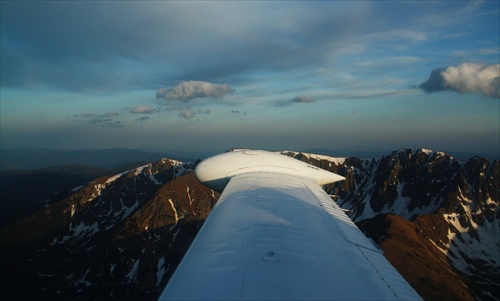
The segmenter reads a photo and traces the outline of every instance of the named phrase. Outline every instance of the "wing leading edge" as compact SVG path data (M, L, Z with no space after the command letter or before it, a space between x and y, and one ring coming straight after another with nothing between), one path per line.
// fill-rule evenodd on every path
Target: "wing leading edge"
M298 300L335 300L422 300L385 258L320 187L314 179L279 173L251 171L231 176L220 198L163 292L159 300L195 299L230 300L244 299L251 300Z

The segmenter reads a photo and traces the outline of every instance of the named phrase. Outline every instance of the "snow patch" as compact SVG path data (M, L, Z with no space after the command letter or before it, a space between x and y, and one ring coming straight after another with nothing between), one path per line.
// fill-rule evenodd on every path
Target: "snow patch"
M168 267L166 270L164 267L165 261L165 257L163 257L159 259L157 266L157 270L156 277L157 279L156 286L158 286L160 285L164 275L168 270Z
M121 177L124 173L120 173L120 174L115 175L107 179L107 182L106 180L105 184L109 184L114 182L117 179Z
M303 155L309 159L324 160L331 162L338 166L344 164L347 157L333 157L331 156L314 154L302 152L288 151L283 151L281 152L277 152L282 154L289 153L293 154L295 156L299 154Z
M140 259L139 259L135 261L131 269L127 275L126 276L127 282L132 282L132 281L137 279L137 274L140 261Z
M194 200L194 199L191 198L190 192L190 188L191 187L187 186L187 195L189 200L189 204L192 205L192 204Z
M176 238L180 231L180 229L179 227L173 235L173 238L172 242L175 242Z
M134 176L138 176L139 174L143 172L144 169L150 165L149 163L148 165L146 165L136 168L134 172Z
M169 202L174 213L175 223L173 227L171 229L177 224L178 220L179 220L177 211L173 202L172 199L169 198L168 201Z
M98 184L94 185L95 193L92 193L92 194L89 198L87 202L91 202L92 201L96 198L101 195L102 191L107 187L106 183L104 184Z
M72 236L76 238L77 237L81 236L83 234L88 235L92 235L98 232L99 232L99 226L97 222L96 222L91 225L85 225L85 223L81 222L75 227L74 228L72 224L70 224L70 229L73 233L73 235Z
M484 266L491 268L497 269L500 264L500 231L496 221L490 222L486 219L482 227L476 224L472 218L473 212L471 211L472 201L464 196L459 189L461 202L458 202L462 208L463 215L456 212L442 215L450 226L447 237L450 241L445 244L448 249L455 254L465 253L470 259L482 261ZM454 266L465 274L470 275L474 274L474 269L479 269L467 260L461 256L456 257L448 256ZM468 224L464 227L460 222L466 220ZM456 231L451 231L454 227ZM456 233L458 230L459 234Z
M408 206L411 201L411 198L402 196L402 192L404 187L404 183L400 182L398 182L397 187L398 196L392 205L388 203L386 203L381 211L381 212L393 214L398 215L408 220L410 219L413 214L413 213L408 212Z
M76 211L76 206L77 208L76 204L72 204L71 206L70 213L71 218L73 217Z
M79 191L79 190L85 186L86 185L79 185L81 186L74 187L70 192L70 193Z
M419 153L421 152L425 153L429 155L433 153L434 153L434 151L429 149L423 148L419 148L421 149L417 149L414 153L415 155L415 153Z
M154 183L159 186L163 185L162 184L162 183L157 180L154 176L153 174L149 174L149 179Z
M346 157L333 157L324 155L320 155L307 153L301 153L310 159L323 160L327 160L325 161L333 162L336 166L341 165L345 163Z
M74 286L78 286L82 284L88 287L93 285L91 281L85 280L85 279L90 271L90 269L87 269L87 270L82 278L78 280L73 283Z

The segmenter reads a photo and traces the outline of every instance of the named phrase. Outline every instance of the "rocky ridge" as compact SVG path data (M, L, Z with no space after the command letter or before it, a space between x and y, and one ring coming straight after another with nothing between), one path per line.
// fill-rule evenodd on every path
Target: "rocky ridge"
M218 194L199 183L192 171L198 162L181 162L169 159L162 160L114 175L102 177L72 189L66 199L47 202L42 209L0 230L2 267L2 295L7 300L33 299L70 300L106 299L127 300L156 300L218 198ZM500 162L476 157L464 162L443 153L422 149L401 149L379 158L338 158L288 151L284 154L345 176L346 181L325 187L328 193L338 196L337 201L368 236L372 237L384 250L387 258L426 300L458 299L498 300L500 266L499 243L500 219L499 204ZM24 289L27 283L34 283L31 290Z
M393 219L390 215L402 217L402 221L393 225L400 227L411 227L429 251L427 255L446 261L447 266L437 271L442 274L439 281L453 284L448 279L457 279L456 274L460 275L462 286L468 290L451 290L459 293L451 296L461 299L465 298L462 293L481 300L498 300L500 289L500 161L491 161L476 156L465 162L443 153L424 149L401 149L379 158L331 158L310 154L291 152L285 152L286 154L345 176L346 180L339 184L325 188L330 193L338 196L337 203L348 212L349 217L357 223L371 219L388 222ZM438 295L443 286L432 289L424 285L418 292L427 299L443 299ZM422 274L418 281L430 283L428 275L436 275L431 265L407 274ZM373 238L382 246L389 241L386 234ZM370 230L367 223L361 223L361 228L368 234ZM412 258L406 258L409 263Z

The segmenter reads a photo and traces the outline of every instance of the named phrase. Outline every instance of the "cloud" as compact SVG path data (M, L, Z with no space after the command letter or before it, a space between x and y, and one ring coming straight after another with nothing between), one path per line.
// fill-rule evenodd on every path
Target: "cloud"
M193 119L195 116L195 115L190 109L186 109L181 111L180 111L178 116L183 118L187 120Z
M392 68L392 69L405 67L406 66L413 66L423 61L421 58L412 56L400 56L396 57L393 57L374 60L366 60L362 62L356 63L355 66L358 67L363 68L364 71L367 68L373 68L378 70L381 68L386 68L384 69Z
M135 121L139 121L141 124L150 119L151 118L147 116L143 116L143 117L136 119L135 120Z
M123 124L122 126L121 121L115 121L109 120L111 121L108 121L102 124L102 127L111 127L118 128L123 127Z
M302 95L297 95L299 96L295 96L291 101L293 103L309 103L316 102L314 101L316 100L311 97L306 96Z
M107 112L105 115L105 116L112 117L118 116L120 114L117 112Z
M112 127L117 128L122 127L122 125L120 121L114 121L110 118L106 119L93 119L89 120L89 123L96 125L100 125L103 127Z
M77 117L88 118L96 116L96 114L94 113L85 113L81 114L74 114L73 117Z
M119 113L115 112L108 112L102 115L98 115L94 113L90 113L74 114L73 117L90 118L90 117L103 118L110 117L114 117L119 115Z
M459 57L468 56L487 55L500 55L500 49L498 48L481 48L477 49L471 50L464 51L466 50L458 50L453 52L452 55L455 56Z
M209 110L203 110L199 109L197 110L193 110L190 108L185 108L179 112L178 116L183 118L187 120L193 119L197 117L198 115L203 114L210 114L211 111Z
M120 121L115 121L111 118L119 115L119 113L115 112L108 112L104 114L86 113L78 114L74 114L72 117L76 119L76 121L84 121L80 119L82 118L85 119L87 122L93 125L100 125L103 127L111 127L118 128L123 126Z
M443 91L452 91L460 93L474 93L493 98L500 98L500 64L489 65L478 63L464 63L457 66L452 66L445 68L440 68L432 70L431 74L428 80L418 86L421 89L428 93Z
M220 99L229 94L235 93L235 90L227 84L216 84L208 82L198 81L186 81L177 85L172 88L166 89L161 89L157 91L157 98L161 98L165 100L174 101L182 101L187 102L193 99L198 98L205 98L207 97Z
M135 107L131 109L130 108L130 113L139 114L151 114L158 111L158 109L152 108L154 107L140 105Z
M446 83L442 74L445 70L445 68L438 68L433 70L432 69L429 79L425 82L419 85L418 88L422 89L423 90L427 93L439 92L440 91L447 90L446 85Z
M293 2L279 6L280 14L273 14L277 7L275 2L251 2L243 4L236 2L151 1L146 4L135 1L118 2L112 1L93 2L83 1L39 1L27 3L23 1L2 1L2 24L2 84L17 87L47 86L74 91L124 91L150 89L166 78L181 78L233 83L270 72L286 73L318 68L316 66L337 67L343 57L374 52L380 53L395 47L407 48L416 44L439 40L435 33L450 31L440 27L447 22L456 22L456 5L446 5L440 9L430 6L393 2L389 11L387 4L367 4L362 1L341 2L333 1ZM475 24L476 19L465 18L467 23ZM398 15L408 16L403 21ZM227 47L227 41L231 41L231 47ZM422 50L428 46L418 45ZM463 28L453 23L454 28Z

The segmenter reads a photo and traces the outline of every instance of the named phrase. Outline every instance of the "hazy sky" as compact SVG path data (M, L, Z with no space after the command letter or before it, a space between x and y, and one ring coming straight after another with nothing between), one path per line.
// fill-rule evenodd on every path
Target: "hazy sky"
M313 148L374 151L424 147L436 150L496 153L500 148L500 1L275 1L147 1L143 2L93 1L1 1L1 148L43 147L71 149L124 147L181 150L223 150L233 147L245 147L275 150L287 149L302 150Z

